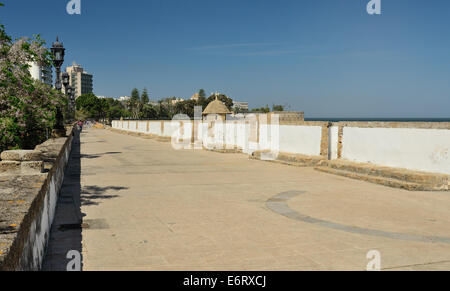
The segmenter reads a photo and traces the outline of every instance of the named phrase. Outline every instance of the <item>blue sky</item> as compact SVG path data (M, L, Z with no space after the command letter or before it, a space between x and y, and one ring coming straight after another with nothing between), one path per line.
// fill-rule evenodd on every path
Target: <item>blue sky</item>
M127 1L105 0L81 0L82 15L67 15L66 8L67 0L0 0L6 6L0 9L0 23L6 25L8 33L16 37L39 33L50 43L58 34L67 49L65 67L75 60L94 76L94 90L95 94L115 97L130 94L133 87L149 89L152 100L172 96L187 98L203 87L207 93L215 91L223 92L238 101L248 101L252 107L276 104L290 105L290 110L304 110L307 117L450 117L450 1L438 0L382 0L382 15L368 15L366 11L367 0L131 0Z

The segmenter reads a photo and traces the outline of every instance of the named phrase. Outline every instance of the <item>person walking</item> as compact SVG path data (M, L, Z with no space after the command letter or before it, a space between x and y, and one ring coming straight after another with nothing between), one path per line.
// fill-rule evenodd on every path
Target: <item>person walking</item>
M77 124L78 124L78 128L81 134L83 127L83 123L80 119Z

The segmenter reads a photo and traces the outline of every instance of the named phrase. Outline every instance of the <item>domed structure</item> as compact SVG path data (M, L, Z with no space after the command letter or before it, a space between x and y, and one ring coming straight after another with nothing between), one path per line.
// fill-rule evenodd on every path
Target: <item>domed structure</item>
M217 96L216 95L216 99L208 104L208 105L203 112L203 115L214 114L222 115L231 114L230 110L228 109L224 103L217 98Z

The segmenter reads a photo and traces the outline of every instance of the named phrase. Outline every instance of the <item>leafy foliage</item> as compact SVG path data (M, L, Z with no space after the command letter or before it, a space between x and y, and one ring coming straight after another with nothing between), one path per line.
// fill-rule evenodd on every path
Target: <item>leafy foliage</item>
M121 102L115 99L111 98L105 98L101 99L92 93L88 93L80 96L76 100L76 107L79 112L78 116L82 116L86 118L93 118L97 120L102 119L106 119L110 120L122 117L128 117L129 113Z
M176 97L169 97L159 100L157 104L149 102L148 89L144 89L140 95L139 90L135 88L132 92L130 100L126 102L121 102L112 98L99 99L93 94L82 95L76 100L77 110L79 110L79 116L83 116L87 118L104 119L111 120L121 118L141 119L164 120L170 120L177 114L185 114L190 117L194 117L194 112L195 106L201 106L203 111L210 102L214 101L216 97L213 95L208 98L204 98L204 90L200 90L198 100L187 100L181 101ZM231 110L233 104L233 100L222 93L218 98Z
M51 54L44 46L45 42L37 35L30 39L22 38L14 42L6 32L4 26L0 24L0 151L11 149L31 149L45 140L55 124L56 107L65 107L66 101L62 94L43 83L32 78L29 71L30 63L34 62L43 67L51 66Z
M206 95L204 89L200 89L199 92L199 98L206 98Z
M272 109L274 111L284 111L284 107L283 105L279 105L273 104Z
M141 96L141 101L143 105L144 103L144 105L149 103L149 97L147 89L145 88L143 91L142 95Z
M251 110L252 112L265 113L269 113L270 111L270 109L268 105L265 106L267 107L255 108Z

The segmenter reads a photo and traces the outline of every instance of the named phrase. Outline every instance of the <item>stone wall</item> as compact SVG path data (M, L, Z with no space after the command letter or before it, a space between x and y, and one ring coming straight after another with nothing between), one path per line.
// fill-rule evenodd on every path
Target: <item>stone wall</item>
M76 132L70 129L66 138L51 139L35 148L40 154L40 159L44 166L44 173L40 170L32 172L3 171L0 176L0 211L1 215L0 230L0 270L39 270L42 264L54 215L59 192L64 177L64 173L71 150L73 136ZM19 160L19 156L15 157L9 156ZM8 157L8 153L1 156Z

